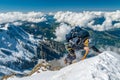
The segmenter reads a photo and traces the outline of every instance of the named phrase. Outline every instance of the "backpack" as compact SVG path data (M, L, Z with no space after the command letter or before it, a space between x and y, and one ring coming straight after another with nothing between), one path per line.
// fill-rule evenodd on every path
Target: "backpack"
M90 36L88 32L88 31L82 29L78 26L75 27L75 28L71 30L67 35L66 33L66 41L68 42L73 39L74 40L75 39L81 39L82 41L86 39L84 38L88 38ZM79 41L77 40L76 41L75 43Z

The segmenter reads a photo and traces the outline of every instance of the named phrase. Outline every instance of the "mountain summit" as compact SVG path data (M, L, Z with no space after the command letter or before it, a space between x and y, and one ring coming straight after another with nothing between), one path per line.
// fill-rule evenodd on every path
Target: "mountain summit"
M87 59L83 61L78 62L64 68L59 71L48 71L41 73L39 73L35 75L29 76L31 77L20 78L16 78L16 77L8 79L9 80L120 80L120 66L119 68L120 64L119 55L116 55L118 54L111 52L107 51L105 52L104 52L95 57Z

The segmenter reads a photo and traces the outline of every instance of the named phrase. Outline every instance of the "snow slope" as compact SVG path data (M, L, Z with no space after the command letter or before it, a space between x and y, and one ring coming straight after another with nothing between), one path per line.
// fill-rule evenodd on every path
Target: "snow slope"
M0 27L0 77L5 74L10 74L14 72L17 73L21 73L21 71L25 69L25 65L29 65L28 64L26 64L31 62L31 60L37 52L37 44L38 44L37 40L36 40L28 33L21 28L13 25L11 24L6 24L4 28L4 26L2 27ZM30 66L31 65L27 66L30 67ZM24 68L23 66L24 64Z
M29 76L31 77L20 78L14 77L7 80L120 80L120 59L119 55L116 55L118 54L111 52L107 51L105 52L104 52L95 57L87 59L71 65L64 68L59 71L48 71L41 73L39 73L35 75Z

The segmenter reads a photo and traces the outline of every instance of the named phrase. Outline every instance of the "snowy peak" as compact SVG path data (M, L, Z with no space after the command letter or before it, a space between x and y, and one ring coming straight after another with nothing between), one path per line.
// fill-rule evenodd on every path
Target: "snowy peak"
M116 53L109 52L105 52L95 57L88 59L85 60L80 62L67 67L58 72L58 75L54 76L54 78L50 80L62 80L60 79L65 78L65 80L81 80L79 79L84 80L120 80L120 67L119 69L120 63L119 61L115 56L111 55ZM63 74L60 74L61 73Z
M37 40L35 43L35 40L29 33L25 32L22 28L15 26L11 24L6 24L4 27L4 23L1 29L0 27L0 44L1 42L0 47L0 74L1 72L0 76L7 74L10 74L14 72L17 73L19 73L26 68L23 67L24 64L24 66L30 64L30 62L34 63L31 60L36 52L38 42L37 44Z
M14 73L18 75L24 74L25 69L26 70L30 70L31 69L37 64L38 60L39 59L43 58L47 60L51 60L57 58L55 59L59 59L63 54L60 54L65 51L64 46L65 45L58 42L50 40L44 40L44 38L43 37L39 38L36 38L35 35L31 34L24 29L25 26L21 27L22 26L16 26L11 23L7 24L2 24L0 27L0 59L0 77L6 75L12 75L10 74Z
M120 60L118 58L117 59L115 54L117 53L110 52L106 52L108 51L104 52L95 57L87 59L83 61L78 62L78 63L73 64L64 68L59 71L52 72L54 71L48 72L50 71L42 73L39 74L39 73L35 75L30 77L20 78L21 79L17 78L12 78L8 80L27 80L25 79L34 80L39 80L39 77L42 80L120 80L120 67L119 69L120 64ZM117 57L119 56L118 54Z

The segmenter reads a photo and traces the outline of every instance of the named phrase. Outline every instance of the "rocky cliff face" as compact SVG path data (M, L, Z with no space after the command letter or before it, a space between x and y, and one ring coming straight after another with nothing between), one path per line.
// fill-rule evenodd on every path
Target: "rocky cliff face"
M62 45L62 43L50 40L45 40L47 41L41 41L39 44L39 46L37 50L38 50L38 53L41 53L36 56L39 58L40 58L48 60L58 59L63 56L65 52L65 47L63 43Z

